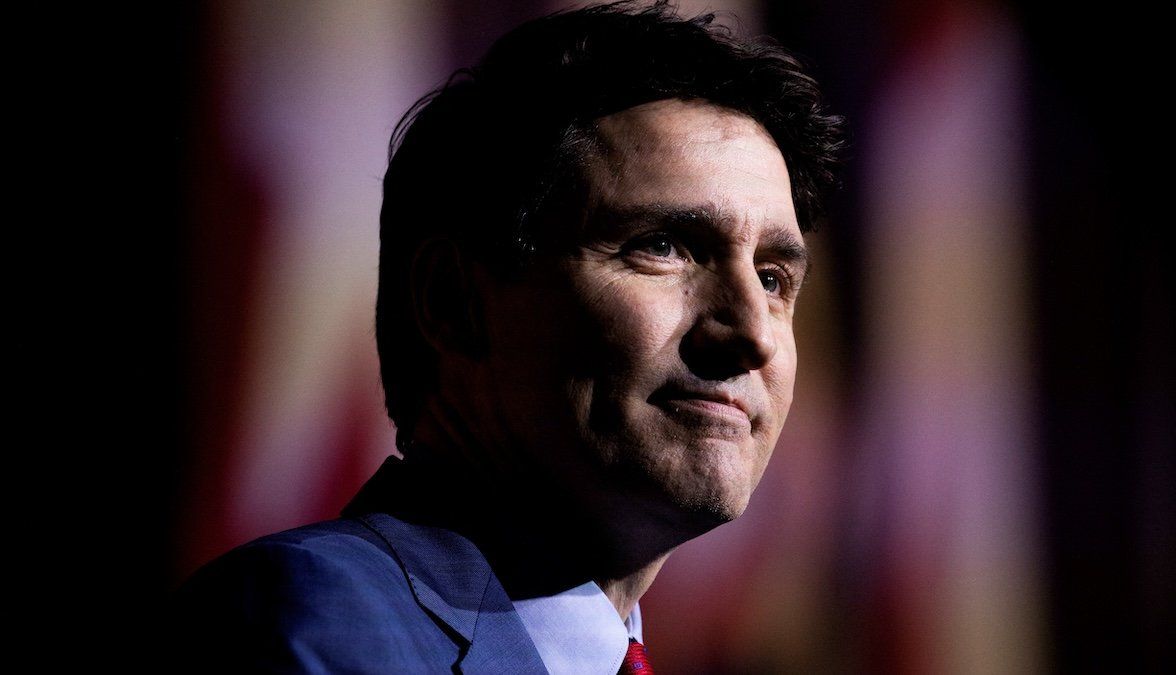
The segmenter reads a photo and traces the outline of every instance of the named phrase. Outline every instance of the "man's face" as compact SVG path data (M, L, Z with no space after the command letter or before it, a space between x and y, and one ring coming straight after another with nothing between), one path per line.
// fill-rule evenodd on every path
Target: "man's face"
M796 294L806 268L806 253L795 215L785 161L768 133L751 118L706 103L664 99L599 119L601 146L584 168L587 202L581 218L566 223L567 244L540 263L528 281L495 283L484 293L488 336L489 427L516 460L540 467L586 507L603 515L694 536L742 513L770 458L790 406L797 360L792 325Z

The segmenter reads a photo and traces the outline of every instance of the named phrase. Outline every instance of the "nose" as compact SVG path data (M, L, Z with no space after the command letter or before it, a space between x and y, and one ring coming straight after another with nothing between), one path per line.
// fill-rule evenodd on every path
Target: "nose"
M695 322L682 341L681 351L684 361L695 374L706 379L723 380L766 366L775 357L777 345L768 298L757 271L752 266L741 266L740 269L720 272L710 275L693 296L698 304Z

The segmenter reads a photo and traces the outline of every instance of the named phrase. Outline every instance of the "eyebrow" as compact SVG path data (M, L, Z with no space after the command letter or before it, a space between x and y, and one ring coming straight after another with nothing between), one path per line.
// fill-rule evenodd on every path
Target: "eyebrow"
M595 209L588 220L589 228L606 233L611 233L612 228L637 222L674 226L701 227L718 230L723 230L736 220L735 216L723 210L713 203L709 203L693 206L673 206L654 203L622 207L616 207L600 205ZM812 259L808 248L795 234L781 227L773 227L762 233L757 252L763 252L792 266L800 268L800 286L807 278L812 266Z

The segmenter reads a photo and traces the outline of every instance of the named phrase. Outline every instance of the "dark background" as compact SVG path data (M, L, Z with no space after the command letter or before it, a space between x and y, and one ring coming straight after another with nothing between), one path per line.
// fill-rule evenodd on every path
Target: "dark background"
M13 131L30 190L17 183L18 201L35 207L37 222L18 225L16 360L19 428L14 478L18 508L14 538L31 556L22 624L55 648L38 652L51 662L86 654L122 662L148 652L166 595L201 556L214 555L233 541L192 540L192 512L228 518L218 497L192 475L216 476L230 449L203 444L232 434L222 428L248 371L238 332L251 318L240 289L248 288L262 241L263 190L218 170L220 116L216 41L222 6L188 6L162 11L70 18L69 30L46 29L27 51L40 65L15 77L26 95ZM1015 329L1025 340L1032 388L1025 415L1035 509L1026 512L1042 609L1032 621L1041 635L1029 662L1042 670L1156 672L1171 661L1173 578L1173 331L1166 206L1170 121L1160 105L1170 78L1159 23L1132 3L1086 6L976 3L1011 26L1020 44L1023 188L1026 321ZM831 303L825 330L836 332L838 399L850 421L861 416L855 386L871 368L868 252L870 120L893 71L943 23L973 10L948 2L803 2L766 4L760 11L762 29L811 59L834 107L854 124L856 154L822 235ZM718 650L691 664L664 658L685 672L825 670L911 672L927 669L918 649L937 650L894 589L861 578L860 562L834 565L826 577L833 620L817 634L781 624L781 635L801 635L802 646L725 656ZM506 27L544 10L536 3L445 5L453 60L468 60ZM833 537L861 532L853 509L834 499ZM673 603L650 599L647 636L669 634L674 615L650 610ZM855 466L852 433L844 434L833 467ZM208 354L231 364L209 373ZM746 619L746 601L734 601L734 612ZM30 20L40 29L59 17Z

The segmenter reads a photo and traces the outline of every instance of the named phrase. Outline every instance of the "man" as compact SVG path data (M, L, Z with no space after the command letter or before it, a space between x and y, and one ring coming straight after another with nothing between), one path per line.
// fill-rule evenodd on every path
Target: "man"
M665 7L619 3L546 17L523 26L498 41L478 67L458 74L411 109L394 134L382 208L377 338L387 405L404 459L390 458L337 519L265 537L232 551L202 570L180 591L176 655L200 668L329 672L614 672L645 666L638 601L676 546L742 514L768 462L790 406L797 360L791 321L809 262L802 233L811 228L839 146L839 119L824 114L815 83L778 47L741 45L703 18L681 20Z

